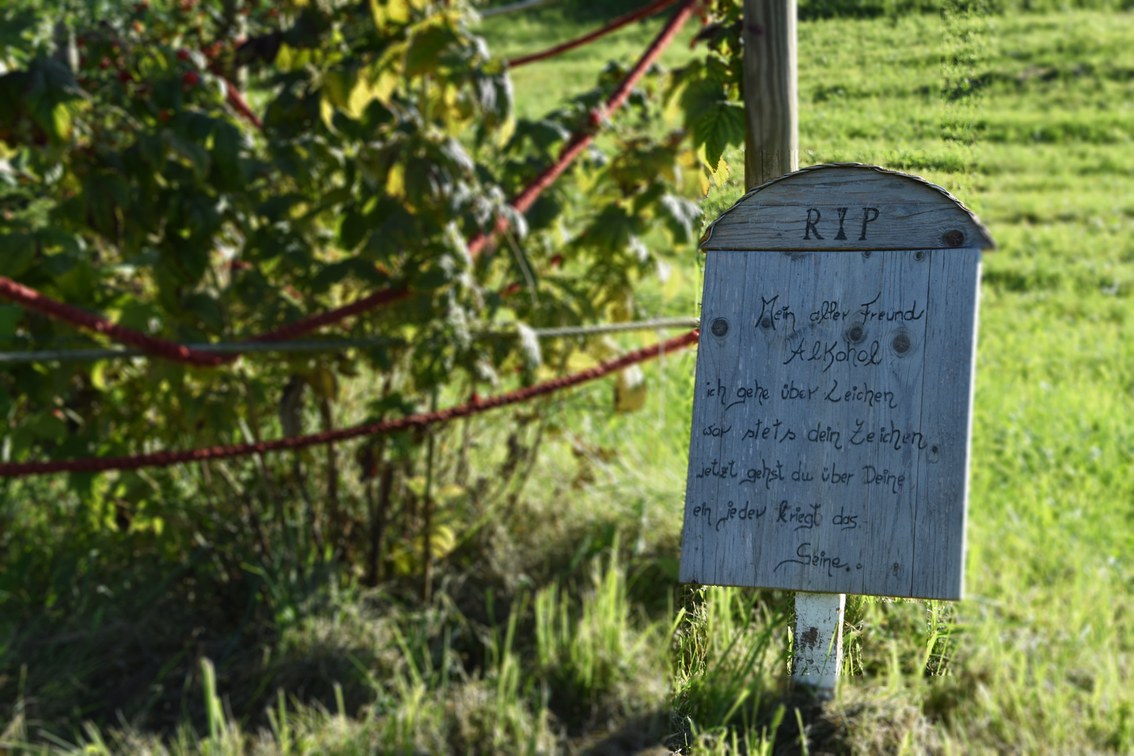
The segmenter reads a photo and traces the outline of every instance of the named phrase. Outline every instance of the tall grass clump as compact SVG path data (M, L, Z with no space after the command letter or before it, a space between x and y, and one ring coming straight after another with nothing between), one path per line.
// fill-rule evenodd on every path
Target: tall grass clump
M684 610L674 636L676 667L674 674L673 710L678 721L679 745L723 747L756 734L757 744L771 744L785 712L781 699L783 677L787 667L785 640L789 603L786 596L733 588L703 587L690 589L690 608Z
M588 585L578 598L558 584L550 584L537 592L534 603L535 656L538 671L547 689L551 708L567 721L607 725L612 721L658 706L664 699L668 674L665 634L666 624L639 616L628 594L626 572L619 560L617 538L606 560L596 559L592 562Z

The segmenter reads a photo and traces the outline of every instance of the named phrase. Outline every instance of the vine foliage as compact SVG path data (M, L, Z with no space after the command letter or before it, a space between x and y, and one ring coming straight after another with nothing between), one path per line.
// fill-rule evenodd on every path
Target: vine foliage
M406 414L436 402L437 395L463 397L573 361L592 347L484 334L630 318L639 313L635 292L676 254L689 254L700 227L697 196L727 172L723 150L744 137L734 69L736 9L731 1L702 11L704 54L677 70L654 69L633 94L625 111L599 125L590 114L625 74L624 63L610 64L594 86L539 119L516 118L509 71L476 32L476 9L459 0L178 0L73 2L46 14L43 0L15 0L0 13L0 275L136 330L183 343L239 341L390 288L410 295L323 330L322 338L365 338L373 345L320 356L250 357L211 371L150 358L18 365L0 369L1 453L8 460L130 454L162 448L227 444ZM348 464L334 454L256 460L230 474L239 481L289 481L302 489L318 461L321 484L318 528L341 542L378 508L340 506L340 484L351 478L390 489L388 469L399 469L406 497L422 486L428 438L419 435L366 444ZM169 472L69 476L68 487L86 503L98 528L162 527L171 490L199 486L213 475L206 467L198 477ZM71 349L99 344L98 336L0 302L0 350ZM522 217L508 203L578 131L597 128L603 133L581 160ZM510 229L472 255L467 240L496 228L502 217ZM366 399L343 399L358 384L370 387ZM512 453L503 465L522 469Z

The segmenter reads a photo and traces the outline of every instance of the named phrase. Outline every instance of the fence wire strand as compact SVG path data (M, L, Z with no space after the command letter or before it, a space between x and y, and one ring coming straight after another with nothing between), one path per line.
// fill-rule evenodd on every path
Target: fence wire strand
M230 445L179 451L167 451L108 457L93 457L59 460L0 463L0 478L18 478L61 473L97 473L173 466L188 463L227 459L325 445L361 437L382 435L406 430L423 428L510 405L524 402L592 381L622 369L695 344L700 334L695 330L654 345L629 352L620 357L572 374L487 398L473 400L448 409L412 415L396 419L362 424L329 432L283 438L265 442Z
M298 340L275 343L267 342L225 342L186 344L188 348L194 351L219 355L264 353L277 354L294 354L339 352L350 349L368 349L381 348L390 344L391 339L387 337L374 338ZM0 352L0 365L37 364L56 362L94 362L111 359L147 358L147 352L134 348L77 348ZM697 328L699 324L698 318L659 318L649 320L581 326L571 326L530 329L537 339L584 337L617 333ZM479 334L479 338L519 338L519 332L511 329L497 329Z

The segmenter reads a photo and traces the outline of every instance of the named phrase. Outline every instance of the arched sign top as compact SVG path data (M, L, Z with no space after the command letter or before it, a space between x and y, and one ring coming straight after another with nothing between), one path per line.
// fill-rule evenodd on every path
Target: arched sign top
M702 251L841 251L899 249L989 249L996 245L976 216L944 189L915 176L870 165L848 163L819 165L793 172L752 189L710 225L700 243Z

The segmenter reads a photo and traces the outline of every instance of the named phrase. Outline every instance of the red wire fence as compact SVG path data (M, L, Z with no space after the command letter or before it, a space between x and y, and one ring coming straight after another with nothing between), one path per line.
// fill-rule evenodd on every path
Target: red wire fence
M6 277L0 276L0 297L51 318L69 323L81 329L101 334L117 342L131 346L153 356L198 367L213 367L233 363L241 354L217 355L193 349L183 344L155 337L112 322L104 317L56 300ZM555 162L532 180L529 185L508 203L520 214L527 212L539 196L561 176L594 139L595 131L608 116L625 102L633 88L671 42L693 12L697 0L685 0L613 93L591 114L590 128L576 133L563 148ZM412 293L402 286L374 292L340 307L307 317L245 340L251 342L289 340L406 298ZM494 238L508 229L511 224L506 216L500 215L490 233L479 232L468 243L469 252L475 259ZM649 8L652 13L662 7L659 0L636 14L638 18Z
M600 378L613 372L698 342L697 330L649 347L639 349L586 370L530 386L443 410L364 424L322 433L284 438L265 442L110 457L93 457L63 460L0 463L0 478L17 478L58 473L95 473L170 466L302 448L429 426L526 401ZM130 329L102 316L54 299L9 278L0 275L0 297L35 312L135 348L151 356L198 367L215 367L235 362L241 352L220 355ZM598 128L615 111L622 106L636 85L693 14L697 0L684 0L613 93L591 113L589 126L575 133L561 150L555 162L536 177L508 203L519 214L527 213L539 196L561 176L593 141ZM248 339L244 343L286 341L406 298L412 293L405 287L378 290L338 308L315 314ZM677 0L657 0L616 20L598 30L545 51L508 61L512 67L548 58L587 43L673 4ZM507 217L500 215L490 231L477 233L467 245L474 258L511 225ZM235 88L229 86L229 101L241 115L258 127L259 121Z
M531 63L549 59L563 53L577 48L601 38L623 27L652 15L673 4L677 0L655 0L645 6L622 16L596 30L572 40L559 44L540 52L519 56L508 61L508 67L515 68Z
M171 466L194 462L212 461L286 450L295 450L368 436L374 436L427 427L530 400L598 379L622 369L692 345L698 341L699 332L695 330L677 337L627 353L618 358L601 363L592 368L487 398L474 400L451 408L370 423L314 434L284 438L265 442L110 457L99 457L33 462L0 463L0 478L19 478L58 473L96 473Z

